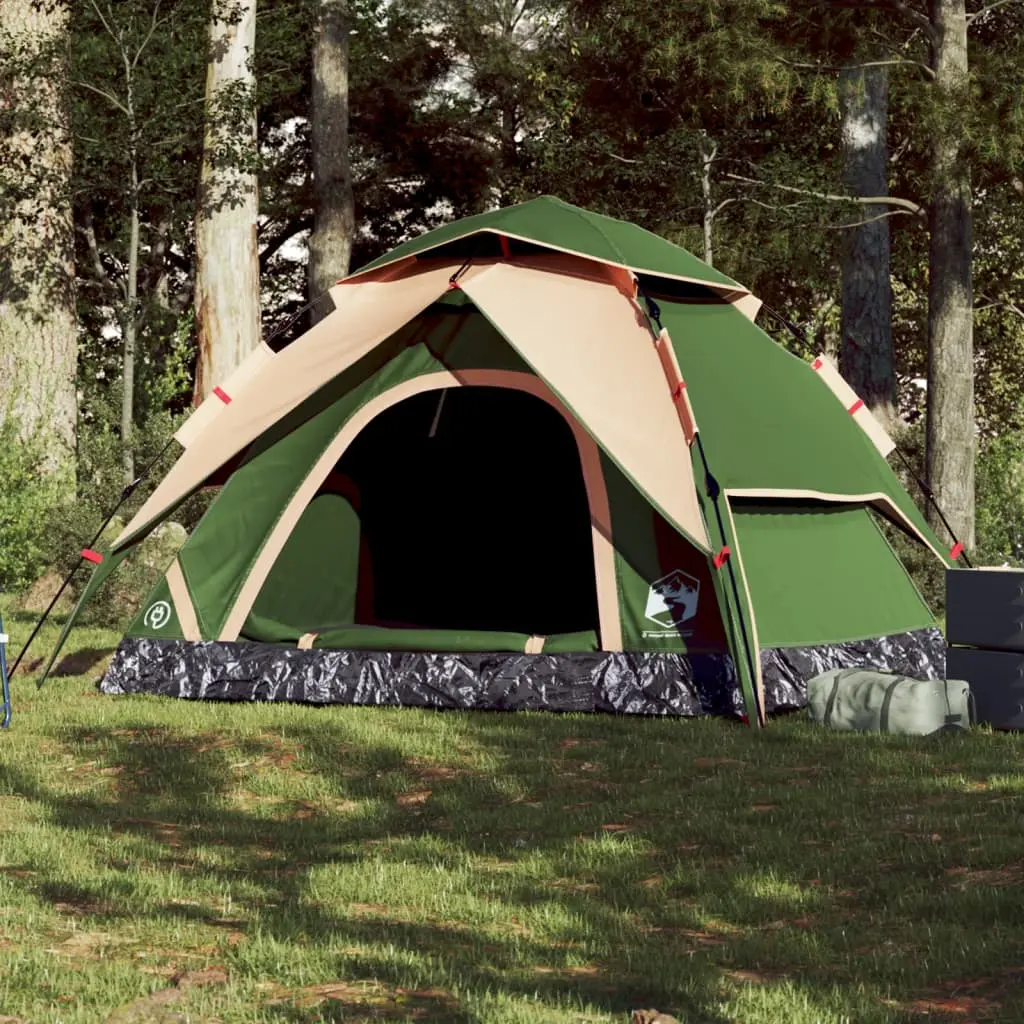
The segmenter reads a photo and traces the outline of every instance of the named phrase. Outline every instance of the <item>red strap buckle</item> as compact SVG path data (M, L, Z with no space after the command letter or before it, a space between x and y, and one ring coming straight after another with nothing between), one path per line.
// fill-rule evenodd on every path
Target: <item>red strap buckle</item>
M222 389L219 386L212 389L212 393L225 404L229 404L232 400L230 396Z
M457 280L451 279L449 282L449 290L461 290L461 286Z
M862 399L858 399L849 407L848 412L852 415L859 411L865 404Z
M672 396L674 400L678 400L682 395L686 387L685 381L681 380L672 392Z
M81 558L96 565L103 563L103 555L91 549L87 548L80 551Z
M730 556L731 552L729 546L723 546L719 552L713 557L713 564L716 570L719 570L723 566Z
M812 368L816 371L820 370L824 364L822 359L819 357L814 360L812 364Z
M950 558L954 561L958 560L964 549L963 543L958 541L950 551Z

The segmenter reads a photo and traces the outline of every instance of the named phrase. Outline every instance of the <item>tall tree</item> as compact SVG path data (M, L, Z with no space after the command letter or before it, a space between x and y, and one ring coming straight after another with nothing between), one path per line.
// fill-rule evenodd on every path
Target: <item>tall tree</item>
M4 0L0 5L0 418L14 418L24 437L44 433L50 449L48 464L54 469L73 469L76 431L76 341L73 226L70 190L72 151L68 117L67 72L69 8L57 0Z
M843 231L840 372L888 430L893 431L897 417L897 393L892 334L892 297L889 216L891 210L883 205L863 204L857 221ZM841 69L839 79L844 183L853 196L864 199L888 196L889 150L887 141L889 74L887 66L860 64Z
M451 57L453 73L447 87L471 100L472 111L460 130L478 140L487 149L492 178L488 194L481 197L483 205L507 205L523 199L523 159L522 144L525 137L550 116L541 103L537 86L547 46L555 38L552 29L565 16L566 0L415 0L436 27Z
M848 0L838 4L816 0L818 8L826 11L837 6L854 9L860 34L883 40L890 54L887 63L924 71L931 87L920 105L928 131L920 177L927 188L928 260L926 470L928 483L957 537L970 549L975 543L975 459L974 356L972 162L978 159L975 135L983 118L973 96L968 50L969 24L1007 7L1005 0L997 0L968 16L965 0ZM936 509L929 509L936 529L943 529ZM928 47L925 56L915 52L922 42Z
M254 65L255 50L256 0L212 0L209 58L206 87L206 129L195 230L197 267L196 294L197 351L195 401L201 402L260 342L259 255L257 245L257 219L258 215L255 82Z
M930 202L927 429L926 462L928 481L959 539L969 548L975 547L975 433L972 252L973 248L972 190L966 140L959 112L969 104L968 23L964 0L930 0L930 17L926 23L931 45L931 64L941 117L932 141L931 164L932 187Z
M120 424L122 471L126 484L135 477L136 372L140 357L139 347L154 305L170 310L167 261L173 192L181 188L181 161L170 157L192 133L179 113L189 107L187 89L170 92L175 70L188 79L192 61L175 53L190 14L172 0L83 0L73 15L73 29L81 39L74 51L74 83L77 94L73 114L80 168L77 175L79 232L85 243L85 295L99 288L105 306L113 309L112 324L121 340L121 379Z
M308 289L311 302L348 273L355 227L355 209L349 145L349 24L347 0L318 0L318 17L313 50L311 110L311 154L314 222L309 244Z

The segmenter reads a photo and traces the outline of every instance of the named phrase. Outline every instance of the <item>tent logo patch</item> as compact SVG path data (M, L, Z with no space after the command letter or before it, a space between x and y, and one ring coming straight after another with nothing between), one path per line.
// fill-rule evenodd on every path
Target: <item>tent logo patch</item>
M645 610L645 618L663 629L666 633L644 633L645 636L672 635L677 631L672 627L678 627L692 620L697 614L699 595L699 580L681 570L675 569L650 585Z
M161 630L171 620L171 608L168 602L162 600L156 602L149 607L145 613L143 620L144 624L149 628L155 631Z

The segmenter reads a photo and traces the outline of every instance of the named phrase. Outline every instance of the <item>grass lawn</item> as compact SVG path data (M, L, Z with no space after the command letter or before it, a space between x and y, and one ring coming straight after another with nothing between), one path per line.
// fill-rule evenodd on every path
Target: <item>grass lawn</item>
M656 1007L688 1022L770 1023L1024 1020L1024 738L979 731L969 737L919 740L819 732L798 715L758 734L725 722L531 714L436 713L365 708L220 705L98 695L94 664L85 674L57 677L38 693L30 675L16 678L14 728L0 736L0 1022L312 1022L316 1021L623 1022L632 1007ZM114 633L79 632L77 671L117 641ZM17 617L7 625L23 641L31 620Z

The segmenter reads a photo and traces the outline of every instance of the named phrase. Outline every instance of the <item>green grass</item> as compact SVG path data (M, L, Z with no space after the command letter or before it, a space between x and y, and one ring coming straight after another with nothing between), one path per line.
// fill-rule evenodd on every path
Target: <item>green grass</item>
M299 1022L327 1021L622 1022L632 1007L655 1006L689 1022L818 1024L852 1022L1024 1020L1024 783L1022 738L979 731L967 737L919 740L819 732L797 715L758 735L732 723L586 716L438 713L364 708L220 705L98 695L98 665L85 675L54 678L38 693L30 675L16 678L14 728L0 736L0 1019L48 1022L144 1021ZM116 634L83 630L77 651L110 649ZM9 626L23 640L31 623L17 616Z

